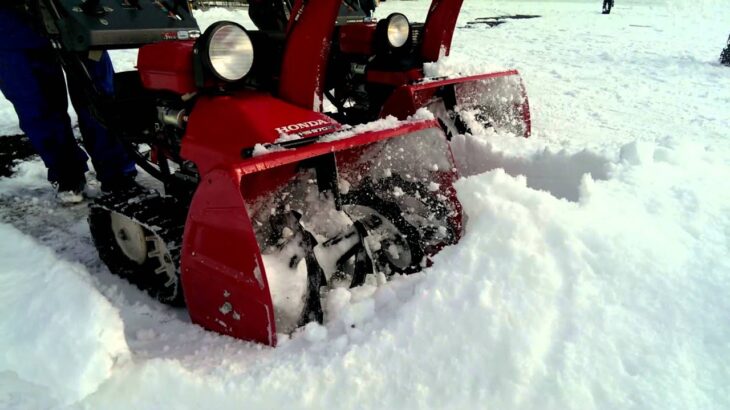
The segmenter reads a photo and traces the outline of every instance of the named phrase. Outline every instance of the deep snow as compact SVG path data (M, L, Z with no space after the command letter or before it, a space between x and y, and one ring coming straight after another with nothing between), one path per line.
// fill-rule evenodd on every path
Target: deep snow
M600 1L568 2L466 1L455 36L453 55L439 66L466 72L494 66L519 68L527 87L534 120L534 138L457 137L451 145L465 175L456 185L468 219L464 240L437 255L433 268L380 286L330 292L326 304L331 317L326 326L310 324L274 350L209 333L189 323L185 311L162 306L108 272L95 253L84 219L85 207L57 208L38 161L22 163L15 177L0 182L0 408L314 408L675 409L730 409L730 192L730 70L716 63L729 31L730 9L723 1L646 2L619 0L610 16L600 15ZM510 21L496 28L465 28L467 22L478 17L517 13L543 15L539 19ZM387 1L377 12L381 16L402 9L414 20L425 15L428 2ZM7 101L0 99L0 134L18 133L16 119ZM199 16L205 25L221 18L248 20L228 11L212 10ZM130 69L134 53L114 52L117 69Z

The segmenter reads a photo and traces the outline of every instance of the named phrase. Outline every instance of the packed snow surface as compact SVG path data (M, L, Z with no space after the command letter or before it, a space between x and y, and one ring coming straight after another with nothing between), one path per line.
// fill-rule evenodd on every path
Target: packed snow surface
M619 1L610 15L600 15L600 0L577 2L465 1L451 56L436 68L473 73L475 67L518 68L526 85L533 114L533 137L528 139L481 135L456 136L451 145L464 176L456 186L468 220L462 241L437 255L430 269L380 285L336 290L327 294L327 325L308 324L273 349L213 334L191 324L185 311L162 306L109 272L98 259L85 223L85 206L57 208L39 160L21 163L15 176L0 182L0 409L86 408L91 409L275 408L686 409L730 409L730 101L730 69L716 63L729 31L730 11L725 1ZM415 21L424 19L428 2L387 1L376 12L382 17L398 9ZM509 14L539 14L538 19L512 20L495 28L467 24L477 18ZM9 102L0 98L0 134L18 133L17 122ZM204 26L222 18L251 23L238 12L212 10L197 15ZM112 54L118 69L132 69L135 54L124 50Z

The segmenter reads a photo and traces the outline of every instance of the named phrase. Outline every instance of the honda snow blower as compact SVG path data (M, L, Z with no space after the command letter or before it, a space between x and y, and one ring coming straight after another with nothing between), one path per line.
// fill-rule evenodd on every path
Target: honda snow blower
M432 63L449 54L453 35L463 0L433 0L425 23L411 23L403 14L393 13L383 20L345 24L337 27L331 61L327 75L327 97L336 107L338 113L332 115L343 123L360 123L391 115L403 120L424 106L432 112L449 138L454 135L468 133L482 133L488 129L502 134L528 137L531 133L530 111L526 92L519 73L515 70L510 70L458 77L426 77L423 71L424 63Z
M328 289L383 282L394 275L414 273L429 265L431 257L445 246L458 242L462 232L462 212L453 187L457 174L445 131L461 132L473 126L504 127L519 135L529 135L529 114L523 88L515 71L463 78L424 79L418 66L447 52L461 1L434 1L426 25L410 25L400 13L376 23L366 19L337 24L341 0L298 1L284 30L247 30L235 22L217 22L201 34L185 1L105 0L41 0L34 3L68 75L87 85L87 101L101 123L126 145L140 167L157 179L164 190L139 190L105 195L90 205L89 226L101 258L110 269L166 304L186 305L192 321L208 329L243 339L276 346L276 334L291 332L306 322L325 319L320 300ZM113 97L97 92L82 61L102 49L139 48L137 70L117 73ZM326 93L339 109L330 115L321 111ZM435 118L420 107L434 108Z

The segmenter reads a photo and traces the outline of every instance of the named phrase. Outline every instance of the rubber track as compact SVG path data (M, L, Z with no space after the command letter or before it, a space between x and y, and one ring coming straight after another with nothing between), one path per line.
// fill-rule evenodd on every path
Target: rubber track
M141 274L128 270L123 272L111 272L126 279L162 302L173 305L184 305L184 302L180 280L180 260L185 218L187 209L183 209L175 198L163 196L156 191L150 190L136 189L128 192L105 194L90 204L90 225L92 216L97 211L116 212L128 217L162 239L165 244L174 264L178 278L177 289L173 297L164 297L170 291L166 289L154 289L155 285L139 280L150 276L150 272L145 272ZM106 260L109 249L100 249L98 241L94 238L101 257L109 265Z

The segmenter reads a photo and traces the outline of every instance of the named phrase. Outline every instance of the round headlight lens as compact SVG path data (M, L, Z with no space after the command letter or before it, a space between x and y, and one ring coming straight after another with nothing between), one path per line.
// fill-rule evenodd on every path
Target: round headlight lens
M401 47L408 41L410 34L410 25L408 19L403 14L395 13L387 17L387 38L390 45L395 48Z
M254 54L253 45L247 33L243 28L236 24L230 23L226 23L215 27L209 38L208 49L208 57L211 68L216 76L225 81L236 81L241 79L249 73L253 64Z

